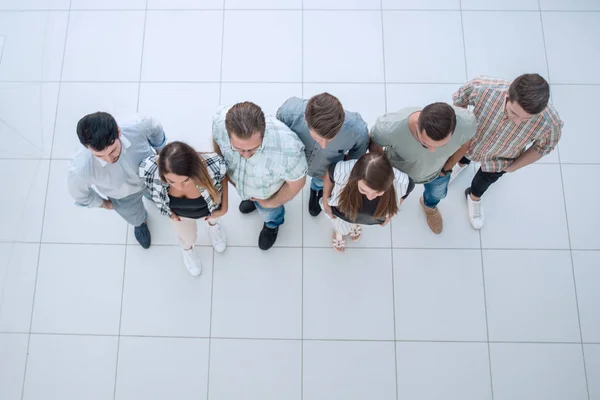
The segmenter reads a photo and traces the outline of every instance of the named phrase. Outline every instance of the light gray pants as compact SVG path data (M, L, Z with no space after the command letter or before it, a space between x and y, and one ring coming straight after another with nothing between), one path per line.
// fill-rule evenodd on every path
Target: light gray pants
M145 189L139 192L120 199L109 198L113 205L116 212L130 224L136 227L142 225L147 219L147 211L146 211L142 200L145 194Z

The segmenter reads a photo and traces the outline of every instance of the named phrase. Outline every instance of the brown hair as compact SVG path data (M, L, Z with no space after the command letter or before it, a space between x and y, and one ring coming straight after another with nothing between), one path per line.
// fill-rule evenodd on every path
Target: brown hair
M395 215L398 211L397 197L394 185L395 176L393 168L385 154L367 153L360 157L352 169L348 182L340 194L338 207L351 221L355 220L362 201L362 195L358 189L358 182L363 179L367 186L373 190L380 192L385 192L379 198L379 202L373 217L378 218L384 218Z
M550 88L548 82L538 74L523 74L515 79L511 84L508 91L508 100L512 102L516 101L526 113L533 115L541 113L547 106L550 96Z
M305 117L308 127L322 137L326 139L333 139L342 127L345 117L345 112L339 100L334 96L328 93L323 93L309 98L305 112Z
M241 139L250 139L257 131L263 138L266 127L265 116L261 108L257 105L251 102L244 102L236 104L229 109L226 115L225 124L227 131L230 137L232 134Z
M161 151L158 158L158 163L159 175L162 181L167 182L165 175L169 173L181 176L187 176L191 178L196 185L207 189L212 199L215 203L220 203L220 193L216 188L208 172L207 165L203 157L190 146L183 142L175 141L167 144Z
M441 102L438 102L427 105L421 112L417 123L420 130L424 130L428 137L435 141L440 141L452 134L456 126L456 117L454 109L448 104Z

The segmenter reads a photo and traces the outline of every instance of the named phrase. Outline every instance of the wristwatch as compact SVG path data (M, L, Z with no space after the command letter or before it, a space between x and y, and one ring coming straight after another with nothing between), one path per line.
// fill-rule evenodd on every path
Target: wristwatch
M452 169L448 170L441 169L443 170L440 171L444 173L444 175L450 175L452 173Z

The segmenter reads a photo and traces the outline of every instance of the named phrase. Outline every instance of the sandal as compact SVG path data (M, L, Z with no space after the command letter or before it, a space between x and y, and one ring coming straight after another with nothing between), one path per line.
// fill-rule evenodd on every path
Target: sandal
M357 224L352 224L349 230L349 234L352 241L354 242L358 242L361 238L362 230L361 226Z
M332 236L332 244L333 248L336 252L340 253L345 251L346 243L344 239L344 236L334 231L333 235Z

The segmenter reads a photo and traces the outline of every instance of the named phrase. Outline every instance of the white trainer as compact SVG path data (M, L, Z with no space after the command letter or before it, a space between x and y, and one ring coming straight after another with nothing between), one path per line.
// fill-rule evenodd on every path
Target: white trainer
M192 276L199 276L202 272L202 264L200 259L195 251L194 247L188 250L182 249L183 260L185 266Z
M456 163L452 169L452 171L449 182L449 185L457 178L459 174L465 170L470 164L461 165L458 163Z
M482 228L484 224L484 216L482 204L482 200L476 201L472 200L470 193L470 188L467 188L465 192L466 197L467 201L469 218L470 223L474 229L478 230Z
M225 233L221 227L220 223L218 220L213 226L208 222L208 227L212 242L214 250L219 253L225 250L227 245L226 242L226 237Z

